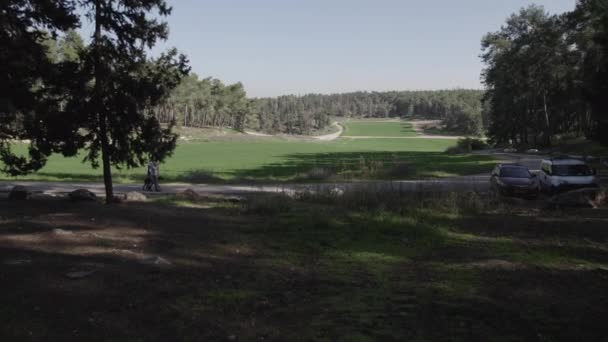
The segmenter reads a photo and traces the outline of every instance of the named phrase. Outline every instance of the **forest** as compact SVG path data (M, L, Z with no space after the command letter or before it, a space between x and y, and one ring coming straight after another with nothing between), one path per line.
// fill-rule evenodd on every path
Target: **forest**
M447 130L472 135L480 134L483 129L482 91L458 89L454 90L421 91L360 92L337 94L324 94L288 95L270 98L248 98L244 86L240 83L225 85L219 80L211 78L200 79L196 74L191 74L176 88L165 102L154 109L154 115L162 122L167 123L174 120L178 125L190 127L229 127L239 130L248 129L270 133L280 133L310 135L329 126L334 118L389 118L399 117L433 119L443 120Z
M539 6L532 5L509 17L499 31L486 34L482 41L482 58L486 66L481 77L488 91L484 96L484 107L488 109L488 135L493 142L500 144L548 146L557 142L561 139L582 136L608 144L608 21L608 2L604 0L580 0L573 11L558 15L551 15Z

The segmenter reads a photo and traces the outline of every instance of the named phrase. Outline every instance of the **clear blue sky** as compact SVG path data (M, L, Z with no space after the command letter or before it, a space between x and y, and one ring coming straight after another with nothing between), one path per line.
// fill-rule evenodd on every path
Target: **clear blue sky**
M532 2L523 0L246 0L169 0L174 10L168 20L171 32L170 38L161 48L174 46L189 56L193 71L204 77L213 76L227 83L243 82L249 96L274 96L284 94L324 93L360 90L401 90L459 88L481 88L479 77L482 65L479 59L481 38L485 33L499 29L509 15ZM560 13L574 8L575 0L538 0L533 2L542 5L551 13Z

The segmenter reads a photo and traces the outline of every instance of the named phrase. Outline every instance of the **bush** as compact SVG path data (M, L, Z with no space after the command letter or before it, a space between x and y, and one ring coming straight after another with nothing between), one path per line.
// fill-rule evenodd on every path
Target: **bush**
M487 149L489 146L485 141L481 139L475 138L465 137L467 138L462 138L458 140L456 146L453 146L447 149L446 152L452 154L470 153L470 152L474 151Z
M311 189L297 193L295 199L300 201L333 205L350 210L361 211L375 211L380 210L405 215L421 210L436 210L444 213L465 214L476 214L484 211L491 205L485 195L472 192L468 193L415 191L404 192L394 188L370 184L366 186L324 189Z
M279 214L288 212L292 209L293 201L290 197L284 194L267 194L259 193L249 197L245 203L245 209L247 213L252 214L272 216Z

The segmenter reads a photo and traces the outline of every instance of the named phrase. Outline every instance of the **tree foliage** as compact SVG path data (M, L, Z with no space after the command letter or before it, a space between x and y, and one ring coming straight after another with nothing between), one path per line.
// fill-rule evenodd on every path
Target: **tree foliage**
M244 130L246 115L251 112L251 101L246 98L246 93L242 84L238 83L230 85L224 85L220 80L209 78L201 79L194 73L183 79L168 99L154 108L154 115L162 122L176 122L183 126L194 127L214 126L219 127L232 127L239 130Z
M606 49L607 43L606 32L608 2L599 0L578 1L575 11L561 15L551 15L539 6L529 6L510 16L505 24L499 31L487 34L482 41L482 59L486 65L482 77L487 89L485 96L489 121L488 134L496 143L523 145L539 144L548 145L557 137L563 135L585 135L591 138L602 139L601 131L605 132L606 102Z
M200 81L196 75L192 75L176 88L169 101L154 110L160 121L167 122L173 120L184 126L200 127L205 126L230 127L241 130L246 128L271 133L308 134L322 129L329 125L333 117L356 118L412 117L443 120L449 130L469 134L480 134L483 129L483 121L481 100L483 92L476 90L410 91L376 92L358 92L339 94L309 94L301 96L289 95L270 98L248 99L241 83L225 86L219 80L207 78Z
M62 39L52 42L41 32L37 39L38 52L45 54L44 60L52 66L50 76L41 79L39 70L31 73L39 77L23 87L30 89L38 89L45 94L38 99L41 104L51 109L44 110L21 108L18 112L36 113L31 115L36 120L24 120L20 133L13 138L30 139L29 158L12 155L9 143L2 146L2 158L8 172L12 174L27 173L41 168L51 153L58 152L68 155L74 155L83 148L87 151L86 160L94 167L103 166L104 181L106 188L106 200L110 202L113 198L111 167L135 167L143 164L150 158L161 161L173 151L176 141L176 136L169 127L163 128L150 110L162 102L188 71L185 57L172 50L156 59L150 59L146 53L157 41L167 37L167 25L156 18L168 15L171 10L163 0L118 1L106 0L80 0L62 8L68 18L78 18L75 14L77 10L93 23L94 31L90 45L85 47L74 32L68 31L78 25L78 20L57 28L66 32ZM24 22L24 30L29 31L36 27L31 18ZM10 56L10 60L18 59L25 50ZM28 13L33 18L37 18L36 13ZM51 11L47 6L42 11Z
M61 79L58 75L60 67L54 64L48 53L48 47L44 44L49 36L55 36L60 32L76 27L78 23L78 17L73 13L74 7L73 1L43 0L5 0L0 3L0 157L6 165L15 165L15 168L7 167L7 172L17 173L22 170L39 168L44 164L47 151L61 151L53 134L44 134L41 145L32 145L29 152L30 158L11 154L10 144L12 140L29 139L31 130L36 128L44 117L55 115L60 109L57 99L58 90L61 86ZM71 147L66 146L66 151Z

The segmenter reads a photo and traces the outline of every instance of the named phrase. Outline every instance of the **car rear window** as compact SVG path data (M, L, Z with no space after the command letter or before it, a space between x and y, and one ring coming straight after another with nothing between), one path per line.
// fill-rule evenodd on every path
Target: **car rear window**
M512 167L508 168L502 168L500 172L500 177L511 178L530 178L530 173L527 169L523 168L517 168Z

